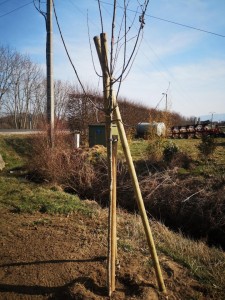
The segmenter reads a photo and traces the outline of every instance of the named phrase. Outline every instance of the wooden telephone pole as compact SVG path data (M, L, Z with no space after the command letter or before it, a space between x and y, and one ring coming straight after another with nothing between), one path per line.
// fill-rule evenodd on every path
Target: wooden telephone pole
M51 147L54 147L54 90L53 69L53 51L52 30L52 0L47 0L47 13L46 24L47 34L46 49L46 53L47 75L47 113L48 133Z
M108 292L110 297L115 288L115 271L116 249L116 230L115 205L116 189L115 168L116 158L113 149L113 142L111 129L113 112L116 120L120 138L128 166L137 202L145 232L149 248L152 258L157 280L160 291L166 292L166 290L154 242L149 223L145 208L136 173L130 151L127 139L121 117L119 107L117 103L116 97L112 89L112 83L108 67L107 48L107 38L105 33L101 33L100 37L94 37L94 40L100 63L102 69L103 79L104 103L106 118L106 131L107 145L108 163L109 185L109 200L110 204L109 221L108 264Z

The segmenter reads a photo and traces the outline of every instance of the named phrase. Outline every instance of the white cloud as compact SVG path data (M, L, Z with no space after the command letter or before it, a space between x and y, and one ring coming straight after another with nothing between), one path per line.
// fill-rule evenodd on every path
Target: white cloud
M126 95L128 98L140 100L144 103L152 107L155 107L161 98L163 92L165 92L170 81L171 85L168 94L168 99L172 105L172 109L186 116L194 115L198 116L203 114L207 114L211 111L220 112L225 112L225 88L224 84L225 80L225 60L206 60L203 62L199 62L199 64L187 64L176 66L170 69L170 73L157 71L143 72L136 67L124 83L121 92L122 95ZM162 102L160 109L165 108L165 103Z

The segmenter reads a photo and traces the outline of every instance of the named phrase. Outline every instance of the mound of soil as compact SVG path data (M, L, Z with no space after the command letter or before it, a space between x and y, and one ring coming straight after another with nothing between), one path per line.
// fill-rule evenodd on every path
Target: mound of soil
M37 213L32 215L26 214L16 214L1 208L0 215L0 233L1 237L0 244L0 299L12 300L17 299L82 299L87 300L108 299L106 286L107 282L107 215L105 210L99 210L99 214L91 217L79 214L75 214L68 216L51 216ZM158 299L198 299L208 299L199 283L189 276L187 270L165 256L160 256L160 261L167 290L167 294L163 294L158 291L155 274L152 266L149 262L149 255L137 251L129 252L118 248L120 263L117 270L116 290L111 298L120 300L127 299L151 300Z

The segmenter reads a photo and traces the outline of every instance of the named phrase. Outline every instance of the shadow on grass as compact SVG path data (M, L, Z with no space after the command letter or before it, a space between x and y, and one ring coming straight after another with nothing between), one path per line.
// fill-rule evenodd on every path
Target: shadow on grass
M11 147L19 156L26 157L26 156L28 157L32 155L33 148L32 145L32 137L28 137L24 138L20 137L7 137L9 138L5 138L5 142L7 146Z

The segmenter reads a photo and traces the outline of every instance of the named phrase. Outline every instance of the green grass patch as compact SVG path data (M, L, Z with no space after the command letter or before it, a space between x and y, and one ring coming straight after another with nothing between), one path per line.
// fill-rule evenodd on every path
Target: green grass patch
M32 138L30 137L18 136L0 136L0 153L2 157L6 164L6 170L10 170L10 169L22 167L26 162L31 152L31 142Z
M134 140L130 142L130 147L131 153L133 160L137 160L146 158L147 157L147 153L148 141L140 139L141 140Z
M132 252L134 251L134 247L131 245L132 244L128 242L123 240L119 240L118 243L118 247L124 251L125 252Z
M78 198L80 197L75 195L71 195L63 192L57 191L53 191L49 189L32 184L28 182L24 182L19 179L15 178L4 177L0 177L0 184L1 188L0 193L0 205L8 208L12 211L18 213L31 213L38 212L52 214L62 214L67 215L76 211L78 211L90 215L94 212Z

